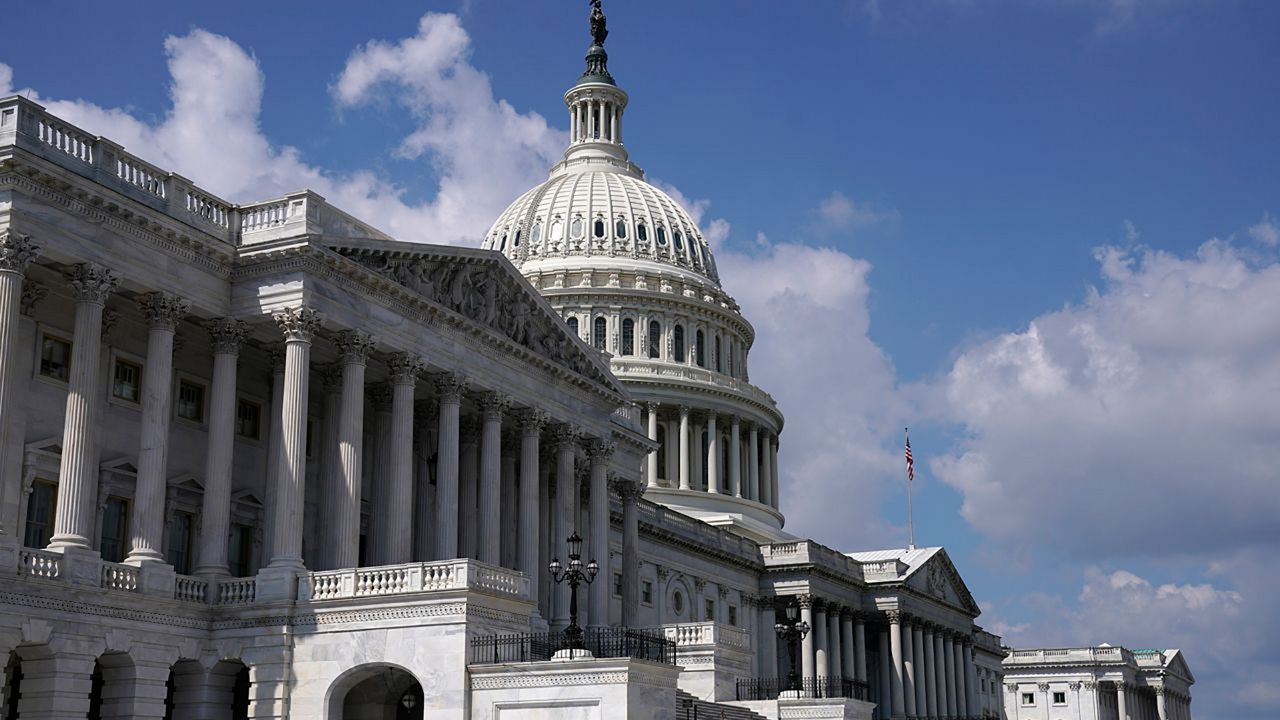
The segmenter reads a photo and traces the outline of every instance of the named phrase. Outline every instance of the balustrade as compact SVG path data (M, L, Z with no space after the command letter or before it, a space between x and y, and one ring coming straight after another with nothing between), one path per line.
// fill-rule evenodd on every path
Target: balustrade
M139 569L134 566L115 563L103 562L101 572L101 587L105 589L127 591L132 592L138 590L139 580Z
M465 559L312 572L299 579L298 601L314 601L347 598L392 596L412 593L463 590L475 590L494 594L525 598L529 596L528 578L522 573Z
M61 565L62 555L56 553L28 548L22 548L19 557L20 566L19 571L21 576L51 579L57 579L61 573Z

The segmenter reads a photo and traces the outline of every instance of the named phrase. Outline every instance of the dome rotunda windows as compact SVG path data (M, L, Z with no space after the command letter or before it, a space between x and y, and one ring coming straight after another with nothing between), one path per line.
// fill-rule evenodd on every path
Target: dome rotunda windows
M677 230L674 236L675 244L675 248L679 251L684 251L684 235L682 231Z
M597 217L593 224L593 236L596 238L604 238L605 236L606 227L603 218Z
M517 230L514 236L513 241L513 247L518 248L520 245L521 235L521 231Z
M649 322L648 343L648 357L652 359L656 359L660 357L661 334L661 325L656 319Z
M621 355L626 356L630 356L634 355L634 348L635 322L632 318L627 318L622 321L621 344Z
M556 218L552 223L550 229L550 240L553 242L561 242L564 238L564 229L562 219Z
M584 231L584 226L582 218L580 216L576 216L572 221L570 228L570 239L579 239L583 237Z
M597 316L594 320L592 338L592 345L596 350L603 351L606 349L607 334L607 320L602 316Z
M639 241L646 242L648 241L648 234L647 227L644 221L642 220L637 223L637 238Z
M659 224L657 228L657 245L665 248L668 243L665 227L663 225Z
M627 236L626 224L624 218L620 217L616 220L615 231L615 235L620 239L625 239Z
M541 220L537 220L533 225L531 231L531 242L536 245L540 241L542 232L542 224Z
M497 248L498 251L501 252L505 250L507 241L507 236L504 232L500 238Z
M675 362L685 362L685 342L684 329L682 325L676 325L673 332L674 358Z

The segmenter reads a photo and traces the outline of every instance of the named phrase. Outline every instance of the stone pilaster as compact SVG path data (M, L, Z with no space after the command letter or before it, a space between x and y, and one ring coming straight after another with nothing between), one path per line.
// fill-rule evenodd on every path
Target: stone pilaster
M450 559L458 557L458 537L459 459L460 406L462 394L466 387L466 381L463 376L450 373L437 378L436 384L439 400L439 420L437 461L436 526L435 554L437 559Z
M868 679L867 672L865 618L862 612L855 612L852 619L854 635L854 676L856 681L866 683Z
M416 486L414 496L414 560L419 561L428 561L434 558L435 522L435 486L432 481L433 469L434 444L432 440L438 426L434 408L434 401L420 400L415 403L415 449L417 453Z
M422 359L410 353L398 353L390 358L388 364L391 375L392 397L391 431L389 453L389 498L387 514L383 521L387 527L386 550L386 562L391 565L412 561L413 550L414 434L414 397L417 378L424 366Z
M246 331L246 324L233 318L220 318L206 323L213 349L213 374L210 393L208 447L200 527L198 562L194 573L201 575L229 575L227 552L237 399L237 364L240 347Z
M371 476L369 480L369 517L366 527L366 564L372 566L389 565L388 556L390 537L389 514L392 501L390 486L390 465L393 448L391 443L392 419L392 388L388 382L379 382L368 387L368 393L373 416Z
M589 459L590 482L589 537L589 550L599 564L601 577L589 586L588 627L607 627L609 623L608 612L612 581L612 566L608 539L609 515L608 472L616 446L611 440L593 439L587 443L586 451Z
M516 561L519 527L518 523L519 515L518 509L519 505L517 470L517 456L520 444L519 435L513 428L503 430L501 457L501 515L500 532L501 538L500 565L507 568L516 568Z
M904 614L901 626L901 635L903 678L904 713L907 717L912 718L918 715L916 703L917 667L913 639L913 619Z
M375 343L373 336L358 330L346 330L337 336L335 343L340 354L339 363L342 369L342 385L338 429L338 474L333 489L334 516L332 564L333 568L353 568L358 566L363 476L363 439L365 396L365 377L368 357Z
M504 414L511 405L511 398L500 393L491 392L485 394L481 400L483 419L479 468L480 487L478 509L479 513L478 534L478 560L498 566L501 561L501 539L503 519L502 510L501 460L502 423Z
M955 656L953 634L950 630L945 630L942 635L943 650L941 660L943 667L943 678L946 689L946 702L947 716L953 718L959 717L959 707L957 693L955 666L954 660Z
M458 504L459 556L478 559L479 521L478 517L480 438L482 427L481 421L474 416L469 415L461 419L459 449L459 499Z
M914 661L914 678L916 717L928 717L927 691L930 675L924 645L924 624L917 618L912 625L912 649Z

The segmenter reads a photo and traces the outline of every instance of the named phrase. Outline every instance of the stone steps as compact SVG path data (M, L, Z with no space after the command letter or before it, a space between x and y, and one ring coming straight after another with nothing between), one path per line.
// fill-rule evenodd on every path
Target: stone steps
M726 704L722 704L701 700L686 692L677 689L677 709L676 720L767 720L761 716L745 708Z

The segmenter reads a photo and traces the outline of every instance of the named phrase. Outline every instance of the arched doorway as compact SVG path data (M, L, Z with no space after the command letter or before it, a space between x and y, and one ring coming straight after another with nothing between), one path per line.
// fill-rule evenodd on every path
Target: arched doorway
M331 689L328 706L328 716L330 720L421 720L423 716L423 694L421 686L415 677L405 669L390 665L367 665L350 671L339 678Z

